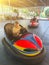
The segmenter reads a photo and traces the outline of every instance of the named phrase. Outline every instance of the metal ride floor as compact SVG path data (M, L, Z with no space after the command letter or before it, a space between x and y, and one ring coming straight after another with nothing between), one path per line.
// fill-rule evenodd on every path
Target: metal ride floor
M29 31L36 34L41 38L46 49L46 56L42 63L39 65L49 65L49 21L45 21L39 20L39 27L37 28L33 28L31 29L27 27L29 23L29 20L22 20L18 22L28 29L28 31ZM22 63L17 61L16 59L11 57L8 55L7 54L4 49L4 46L2 45L2 41L1 41L4 36L5 36L4 33L4 25L8 22L3 23L5 22L1 22L0 25L0 65L25 65L23 64Z

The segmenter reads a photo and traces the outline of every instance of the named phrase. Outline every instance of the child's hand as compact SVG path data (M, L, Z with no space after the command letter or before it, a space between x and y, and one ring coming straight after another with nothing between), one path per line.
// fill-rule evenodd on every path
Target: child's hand
M22 36L22 34L19 34L19 36Z

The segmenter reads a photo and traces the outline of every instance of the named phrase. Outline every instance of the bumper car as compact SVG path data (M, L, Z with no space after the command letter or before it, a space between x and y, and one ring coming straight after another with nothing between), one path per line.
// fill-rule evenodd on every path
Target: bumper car
M4 27L5 32L5 36L2 40L2 42L4 46L7 50L7 51L11 52L8 54L12 53L11 54L21 61L23 61L21 62L29 65L34 64L38 64L42 62L45 56L45 49L42 43L42 40L35 34L30 33L28 32L22 35L20 39L17 40L12 38L12 36L10 34L11 31L10 28L12 29L13 25L12 23L7 23ZM12 40L10 38L11 36Z
M30 22L31 23L27 26L30 28L34 28L38 27L39 24L38 19L34 20L35 19L31 19Z

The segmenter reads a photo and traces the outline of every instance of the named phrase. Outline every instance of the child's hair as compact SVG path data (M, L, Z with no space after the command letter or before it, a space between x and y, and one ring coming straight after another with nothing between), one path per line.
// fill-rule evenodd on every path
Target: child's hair
M17 20L16 22L15 20L14 25L19 24Z
M18 24L18 21L15 21L16 24Z

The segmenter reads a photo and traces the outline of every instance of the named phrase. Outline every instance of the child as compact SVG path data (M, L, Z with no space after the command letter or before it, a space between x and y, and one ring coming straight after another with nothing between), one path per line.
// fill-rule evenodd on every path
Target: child
M16 21L14 24L12 31L13 35L14 38L19 39L20 39L21 36L27 32L27 30Z

